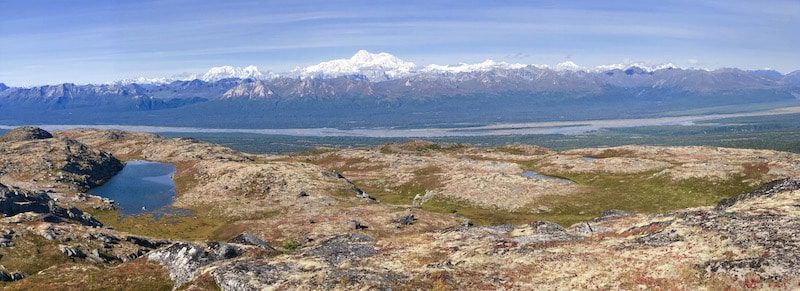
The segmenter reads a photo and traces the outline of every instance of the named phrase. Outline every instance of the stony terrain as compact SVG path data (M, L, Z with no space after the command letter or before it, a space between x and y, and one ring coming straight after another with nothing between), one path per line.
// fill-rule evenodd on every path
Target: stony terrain
M55 138L49 133L38 128L24 127L9 131L0 141L4 144L0 149L0 183L35 189L66 190L85 190L98 185L111 177L122 169L123 165L119 160L107 153L94 150L73 139L61 137Z
M323 289L689 289L800 288L800 233L800 155L774 151L697 147L626 146L558 152L530 145L485 148L420 141L356 149L322 149L290 155L252 155L189 139L167 139L151 134L115 131L75 130L49 133L33 128L20 128L0 139L0 230L0 284L11 290L65 289L200 290ZM176 207L189 210L189 214L120 216L111 202L85 192L119 172L124 162L140 159L176 164Z

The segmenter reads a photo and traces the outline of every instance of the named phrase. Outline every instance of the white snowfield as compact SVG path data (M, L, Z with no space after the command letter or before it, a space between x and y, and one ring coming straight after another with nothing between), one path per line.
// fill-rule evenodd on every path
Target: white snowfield
M248 79L246 78L260 79L266 76L255 66L251 65L246 67L240 67L228 66L214 67L208 70L200 79L208 82L212 82L227 78L233 78Z

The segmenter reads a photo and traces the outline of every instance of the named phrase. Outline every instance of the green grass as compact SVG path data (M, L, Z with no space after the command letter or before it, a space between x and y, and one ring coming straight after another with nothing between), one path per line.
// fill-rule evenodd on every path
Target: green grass
M699 206L713 205L722 199L750 191L756 188L736 179L718 183L695 179L676 182L667 177L652 177L653 172L644 174L622 175L592 174L566 175L566 177L582 185L589 186L585 192L576 195L556 196L543 197L539 202L550 207L553 215L565 215L579 217L586 219L598 216L604 211L610 209L619 209L633 212L658 213Z
M18 232L13 240L15 247L0 248L0 263L10 271L20 271L26 274L34 274L53 265L65 263L71 261L59 250L57 241L48 241L41 236L27 231L22 232Z
M303 244L297 241L292 239L287 239L289 240L285 240L282 244L282 248L290 252L298 249L302 247L304 245Z
M233 218L218 214L221 210L209 205L195 205L189 209L192 214L165 214L158 218L150 214L125 216L114 210L104 210L84 209L106 225L113 227L117 230L133 234L161 238L188 240L227 240L244 231L237 222L266 219L279 215L281 211L275 210L256 213L241 217Z
M519 211L511 212L493 208L472 205L467 202L447 198L437 197L423 204L422 209L429 211L443 213L456 213L464 216L479 225L518 224L539 220L551 221L567 226L599 216L606 210L615 209L643 213L662 213L686 208L712 205L725 198L731 197L754 190L758 186L749 184L748 180L767 181L768 166L758 164L746 165L741 176L725 181L717 182L700 179L693 179L674 181L668 176L656 176L656 171L632 174L591 173L587 174L565 173L549 173L539 168L536 162L522 163L523 168L547 175L568 179L584 187L579 193L567 195L546 195ZM408 183L392 188L387 191L380 187L380 181L358 181L370 194L388 204L409 205L415 196L437 188L439 183L434 179L436 171L432 169L419 169L417 178ZM535 213L535 209L541 205L550 208L548 212ZM611 156L622 153L604 151L603 156Z
M423 204L422 209L429 211L443 213L456 213L462 215L478 225L521 224L539 220L556 222L564 227L600 216L605 210L616 209L640 213L662 213L685 208L712 205L725 198L752 191L757 188L742 181L747 177L716 183L697 179L675 182L665 177L652 177L653 172L647 173L624 175L594 174L572 174L563 176L585 186L586 190L576 194L544 196L534 204L523 207L523 211L511 212L492 208L475 206L463 201L437 197ZM549 208L550 212L536 213L529 211L543 204Z
M234 222L229 219L212 215L209 211L203 210L199 207L189 215L177 214L168 214L161 217L157 218L150 214L125 216L116 211L110 210L101 210L85 209L91 214L106 225L114 227L117 230L133 234L147 236L162 238L192 240L198 240L215 239L223 228Z
M357 186L382 202L395 205L407 205L412 204L414 197L418 194L423 195L429 190L438 189L441 185L438 174L443 171L439 168L434 166L430 166L418 169L413 172L415 176L411 181L397 186L385 187L384 180L359 180L353 181Z
M520 149L510 147L506 146L502 146L494 148L496 151L510 154L515 155L526 155L528 154L524 151Z
M766 176L769 169L763 165L745 165L743 173L739 176L725 181L713 181L697 178L676 181L668 176L658 176L656 171L632 174L588 173L568 173L548 172L532 164L525 164L525 168L542 174L564 178L585 186L585 190L580 193L572 195L554 195L542 197L536 204L548 206L551 210L546 216L553 216L553 220L571 223L596 217L606 210L617 209L633 212L650 213L661 213L686 208L712 205L725 198L731 197L754 190L758 185L752 185L747 181L752 180L765 182L770 179Z
M521 224L527 223L538 220L553 220L548 219L544 216L536 214L524 212L511 212L498 209L474 206L466 202L452 199L436 197L422 204L421 209L428 211L442 213L458 214L470 219L470 222L479 225Z

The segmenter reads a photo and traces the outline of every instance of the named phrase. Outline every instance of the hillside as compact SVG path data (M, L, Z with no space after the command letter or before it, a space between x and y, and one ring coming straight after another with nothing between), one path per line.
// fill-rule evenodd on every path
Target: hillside
M33 129L14 130L0 142L4 151L0 177L3 215L0 264L6 268L0 274L9 290L32 290L55 284L68 289L97 289L124 284L133 289L163 290L178 287L200 290L219 288L227 290L274 288L328 289L387 288L457 289L468 288L512 289L595 288L777 288L797 285L797 226L800 222L795 206L800 198L800 155L776 151L701 147L628 146L557 151L524 144L494 148L420 141L369 148L324 149L289 155L252 155L189 139L166 139L155 135L122 131L72 130L49 134ZM116 161L145 160L174 164L177 195L173 205L190 211L155 218L147 215L121 217L109 200L86 193L83 185L100 184L107 174L119 171ZM78 175L86 180L62 179Z

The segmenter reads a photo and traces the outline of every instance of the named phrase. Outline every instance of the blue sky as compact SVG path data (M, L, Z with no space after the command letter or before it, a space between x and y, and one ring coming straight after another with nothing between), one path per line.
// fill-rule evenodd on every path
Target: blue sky
M264 70L285 71L331 59L348 57L360 48L375 52L388 52L421 65L478 62L489 58L500 61L542 64L553 64L567 60L586 66L633 61L672 62L680 66L760 68L772 68L784 72L800 69L800 0L757 1L731 0L589 1L222 1L72 1L0 0L0 82L20 86L68 82L95 83L141 76L150 77L168 76L186 72L201 72L212 66L229 65L241 66L253 64Z

